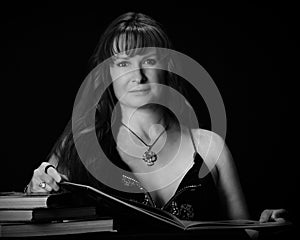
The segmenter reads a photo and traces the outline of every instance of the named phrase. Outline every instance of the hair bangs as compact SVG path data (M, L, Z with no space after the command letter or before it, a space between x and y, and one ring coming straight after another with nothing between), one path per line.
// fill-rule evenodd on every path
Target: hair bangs
M133 27L129 27L119 32L115 37L113 41L111 41L111 46L109 47L111 56L116 55L120 53L124 53L130 57L137 55L141 55L146 52L146 48L153 47L166 48L165 43L168 41L162 37L160 33L153 28Z

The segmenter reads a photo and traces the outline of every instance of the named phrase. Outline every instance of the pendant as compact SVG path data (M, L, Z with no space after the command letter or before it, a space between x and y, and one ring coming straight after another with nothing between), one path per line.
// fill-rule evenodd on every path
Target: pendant
M143 161L145 161L146 162L148 166L150 166L154 165L154 163L157 159L157 154L150 150L147 150L143 155Z

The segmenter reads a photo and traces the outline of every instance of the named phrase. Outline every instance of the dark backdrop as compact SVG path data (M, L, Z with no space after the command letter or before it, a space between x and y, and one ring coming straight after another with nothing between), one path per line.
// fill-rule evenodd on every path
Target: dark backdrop
M129 7L116 9L104 7L99 7L86 4L85 6L12 6L1 9L6 14L1 21L2 42L1 47L1 109L2 135L0 182L0 191L21 191L31 177L33 171L45 158L71 116L73 102L80 84L88 73L88 61L94 50L101 33L110 21L120 14L129 11L140 11L148 14L163 24L178 50L198 61L213 78L221 93L226 107L228 124L226 140L235 160L250 210L253 218L258 218L260 211L265 208L288 208L294 215L296 208L296 155L292 154L297 148L292 148L293 127L290 122L291 111L289 98L292 78L289 74L291 66L289 62L293 48L292 28L289 13L267 9L242 8L238 10L176 6L171 8L153 7Z

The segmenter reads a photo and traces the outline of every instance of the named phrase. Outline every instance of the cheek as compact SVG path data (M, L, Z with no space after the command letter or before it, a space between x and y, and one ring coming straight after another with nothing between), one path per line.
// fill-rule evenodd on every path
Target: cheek
M119 75L120 75L116 69L117 68L111 67L110 68L110 72L111 78L113 81L118 78L116 77Z
M146 69L145 74L150 81L153 82L159 83L163 83L163 72L161 70L157 69Z
M124 93L122 84L121 85L121 81L117 80L114 80L113 83L113 88L115 95L117 98L118 99L120 99Z
M116 69L111 67L110 69L110 73L112 81L113 89L116 97L119 99L124 95L125 83L124 78L126 78L126 76Z

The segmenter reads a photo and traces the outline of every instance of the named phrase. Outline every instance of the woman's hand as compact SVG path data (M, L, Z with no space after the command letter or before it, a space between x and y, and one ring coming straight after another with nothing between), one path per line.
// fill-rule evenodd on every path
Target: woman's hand
M287 213L288 212L284 209L267 209L262 212L259 220L261 223L273 221L277 222L281 222L281 223L286 221Z
M63 180L68 180L68 179L65 175L58 173L54 166L47 162L43 162L38 168L34 170L33 176L30 182L27 186L25 190L26 193L39 192L45 192L58 191L59 187L57 183L61 182Z

